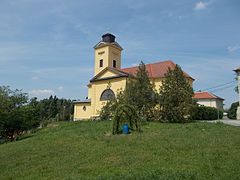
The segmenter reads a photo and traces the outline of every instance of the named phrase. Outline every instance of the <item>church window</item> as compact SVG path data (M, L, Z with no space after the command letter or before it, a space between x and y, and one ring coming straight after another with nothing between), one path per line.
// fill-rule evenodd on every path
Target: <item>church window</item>
M115 97L115 96L114 92L110 89L106 89L106 91L105 89L101 95L100 100L105 101L103 100L108 100L116 98Z
M83 111L86 111L86 106L83 106Z
M99 66L102 67L103 67L103 59L101 59L100 62Z
M113 60L113 67L116 68L116 60Z

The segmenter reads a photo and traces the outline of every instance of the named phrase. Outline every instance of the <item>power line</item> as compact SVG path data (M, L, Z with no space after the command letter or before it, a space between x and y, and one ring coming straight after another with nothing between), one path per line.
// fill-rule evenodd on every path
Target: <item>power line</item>
M216 89L223 87L224 89L223 85L224 86L234 83L232 82L236 82L234 81L236 80L232 81L222 84L208 88L200 90L198 91L205 91L213 89ZM232 86L232 85L231 84L231 86ZM214 91L215 90L213 90L213 91Z
M228 86L220 88L210 91L211 92L221 91L229 88L234 88L236 86L233 85L229 85L231 86Z

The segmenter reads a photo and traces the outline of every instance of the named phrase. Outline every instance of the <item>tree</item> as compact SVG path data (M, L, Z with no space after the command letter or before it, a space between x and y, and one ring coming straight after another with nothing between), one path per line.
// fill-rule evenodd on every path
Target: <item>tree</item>
M73 105L71 100L64 99L60 99L55 96L49 96L51 97L38 101L33 100L33 102L38 110L39 112L39 116L42 120L43 121L47 122L48 121L67 121L71 120L73 112Z
M141 62L138 68L137 74L135 76L131 75L128 79L126 84L126 88L118 93L117 94L116 99L112 99L107 102L105 106L101 109L100 115L100 119L111 119L117 107L121 104L127 104L133 106L136 111L138 116L145 120L149 121L153 119L154 111L154 109L156 105L156 93L154 90L153 85L150 81L146 68L145 63Z
M36 110L30 106L28 105L26 105L12 110L12 111L6 114L6 117L2 126L2 136L13 141L14 140L16 139L18 135L20 135L25 131L33 129L39 126L40 119L36 115Z
M176 66L173 70L169 69L168 70L164 79L161 88L160 86L159 98L160 112L160 116L161 120L169 122L186 122L190 119L191 115L191 111L193 107L194 103L192 98L193 94L193 90L191 86L184 75L183 71L182 71L180 66L176 65Z
M153 85L150 80L146 68L145 64L141 61L139 65L137 73L135 77L134 76L128 80L125 92L126 96L127 103L130 104L135 107L139 116L148 121L153 120L154 115L154 111L156 104L156 93L154 89Z
M0 136L8 139L15 140L17 136L18 135L23 133L23 131L31 129L37 127L39 124L39 120L35 110L31 105L27 104L28 100L28 98L27 94L22 92L22 90L12 90L7 86L0 86Z
M234 102L236 103L232 103L230 109L228 111L228 115L227 115L229 119L236 119L237 108L239 104L239 102Z
M106 102L106 103L102 108L100 112L100 120L111 120L114 115L114 111L115 112L117 107L121 104L125 104L126 102L126 97L125 93L127 93L121 89L119 92L117 92L116 98L112 98Z

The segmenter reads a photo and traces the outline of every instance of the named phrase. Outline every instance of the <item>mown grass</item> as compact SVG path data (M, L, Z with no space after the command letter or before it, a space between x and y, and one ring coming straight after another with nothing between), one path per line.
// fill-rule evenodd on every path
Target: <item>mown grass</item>
M0 179L239 179L240 175L240 128L221 124L203 123L175 124L150 123L143 126L143 133L133 133L130 135L111 135L112 123L107 122L66 122L52 124L48 127L36 132L32 137L24 139L20 141L0 145Z

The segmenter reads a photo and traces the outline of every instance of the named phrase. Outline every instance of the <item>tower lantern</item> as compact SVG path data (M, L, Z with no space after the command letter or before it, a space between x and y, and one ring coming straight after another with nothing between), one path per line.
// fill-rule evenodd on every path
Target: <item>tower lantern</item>
M109 33L102 35L102 41L107 43L111 43L115 42L115 36Z

